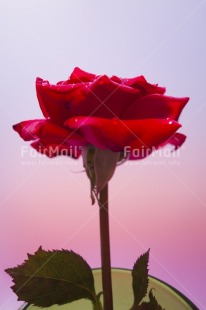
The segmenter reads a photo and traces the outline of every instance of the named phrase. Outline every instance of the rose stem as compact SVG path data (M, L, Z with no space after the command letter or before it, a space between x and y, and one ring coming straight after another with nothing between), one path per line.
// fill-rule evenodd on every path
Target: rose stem
M108 198L108 184L100 191L99 205L100 227L101 249L102 272L102 278L103 294L104 306L104 310L113 310L112 284L111 275L111 269L110 248L109 226Z

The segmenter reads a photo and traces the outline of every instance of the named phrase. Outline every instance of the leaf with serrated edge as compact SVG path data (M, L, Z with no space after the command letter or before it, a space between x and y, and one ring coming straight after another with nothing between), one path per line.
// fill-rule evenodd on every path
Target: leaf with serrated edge
M22 300L40 307L48 307L55 304L59 304L60 305L84 298L88 299L95 303L96 297L93 274L91 269L85 260L80 256L72 251L65 250L57 251L59 250L45 251L40 247L34 255L28 255L28 259L23 264L16 267L7 269L6 271L13 279L14 284L12 287L13 291L17 294L19 300Z
M152 288L149 293L149 298L150 302L148 303L150 303L152 307L151 309L158 310L164 310L158 303L155 297L152 292Z
M147 302L144 302L140 305L137 306L131 309L135 310L166 310L162 308L158 303L155 297L152 292L152 288L149 293L149 300L151 301Z
M148 283L149 283L148 276L148 269L149 253L149 249L145 254L141 255L135 263L133 268L132 273L133 282L132 282L134 297L134 301L133 305L132 310L136 308L140 303L147 293Z

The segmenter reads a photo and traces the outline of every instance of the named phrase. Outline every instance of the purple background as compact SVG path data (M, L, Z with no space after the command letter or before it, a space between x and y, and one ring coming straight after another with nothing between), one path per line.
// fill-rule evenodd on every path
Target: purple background
M10 288L11 279L4 273L4 269L22 263L28 252L32 253L41 245L46 249L59 249L63 247L78 252L94 267L100 267L98 215L98 207L90 205L88 180L83 172L82 162L60 157L52 160L38 156L11 128L12 124L28 119L41 118L42 116L35 94L35 78L39 76L54 83L67 78L75 66L94 73L131 77L143 74L151 82L166 86L168 95L177 96L187 96L191 98L180 119L184 127L180 130L189 137L179 153L167 155L156 154L146 160L124 165L118 168L110 186L110 213L112 253L112 266L131 268L136 258L146 250L151 247L150 266L150 273L171 284L185 294L202 310L206 309L205 284L206 273L205 268L206 253L205 238L206 229L205 154L205 125L206 45L205 41L206 13L206 1L192 0L143 0L117 1L43 0L18 1L0 0L1 76L1 133L0 241L1 258L0 263L0 310L15 310L20 305Z

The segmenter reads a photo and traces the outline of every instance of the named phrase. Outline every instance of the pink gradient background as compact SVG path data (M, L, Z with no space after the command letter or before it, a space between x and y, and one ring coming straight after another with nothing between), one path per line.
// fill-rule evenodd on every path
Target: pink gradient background
M205 38L206 18L206 1L194 0L144 0L117 1L43 0L18 1L0 0L1 74L1 137L0 238L1 257L0 262L0 310L15 310L20 305L10 288L11 279L4 273L4 269L21 263L26 257L27 252L32 253L41 245L46 249L58 249L63 247L78 252L94 267L100 267L98 215L98 207L90 205L88 181L83 171L81 160L75 161L68 158L58 158L50 160L32 152L27 143L21 140L11 128L12 124L23 120L42 117L36 97L34 83L37 76L47 79L54 83L67 78L75 66L94 73L131 77L142 74L151 82L166 86L168 95L181 96L190 96L191 100L181 116L182 130L188 137L184 146L175 158L161 157L150 158L132 165L126 164L118 168L110 186L110 193L112 261L112 266L131 268L136 258L146 250L151 247L150 266L150 274L160 278L174 286L187 296L202 310L206 309L205 285L206 233L205 150L206 130L205 126L206 48Z

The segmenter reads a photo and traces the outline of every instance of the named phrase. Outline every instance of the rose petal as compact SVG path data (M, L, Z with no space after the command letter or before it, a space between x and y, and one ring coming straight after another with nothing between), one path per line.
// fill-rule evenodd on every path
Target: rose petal
M61 84L56 85L52 85L37 77L36 83L36 87L37 95L39 101L40 107L45 117L50 119L55 122L61 124L70 116L70 109L71 105L74 105L85 98L85 91L87 91L84 84L78 83L80 84L69 84L65 85Z
M159 87L158 84L152 84L148 83L144 76L140 76L128 79L122 79L124 84L137 89L141 90L143 95L156 94L164 94L166 90L166 88L164 87Z
M40 129L39 127L39 132L37 133L39 138L50 139L54 139L60 143L64 144L66 143L73 146L84 146L87 142L83 137L79 135L75 132L70 130L67 128L61 127L57 125L47 121Z
M180 133L176 133L166 141L158 146L157 145L156 149L166 146L166 145L170 144L174 146L174 150L176 150L180 147L181 147L184 142L185 142L186 138L187 137L183 134ZM142 147L139 151L137 150L130 153L128 155L127 159L132 160L143 159L147 157L147 156L151 154L154 149L147 149L144 147Z
M109 148L110 150L117 151L122 150L124 146L128 140L128 134L127 129L125 133L125 126L121 124L119 120L115 119L109 119L93 117L79 117L70 119L65 122L65 126L67 126L71 129L75 129L77 133L81 134L85 138L86 138L89 143L99 148L105 149ZM118 131L118 136L117 134Z
M149 149L155 148L170 138L181 126L181 125L176 122L172 120L166 119L155 119L133 120L106 119L102 118L90 117L78 117L70 119L65 122L65 126L67 126L71 129L76 129L77 133L81 135L91 144L99 148L105 149L109 149L115 152L122 151L127 147L129 153L134 149L140 149L143 147Z
M26 141L34 140L38 138L38 133L40 129L47 121L45 120L27 120L29 121L24 121L17 124L13 125L13 129L17 132L18 132L21 138Z
M48 82L38 78L36 82L37 97L44 116L61 125L67 118L79 115L91 115L109 118L118 117L123 113L130 103L141 96L141 91L123 84L119 84L115 81L110 80L107 76L97 76L93 82L86 82L75 84L66 84L50 85Z
M165 146L166 144L170 144L174 146L174 150L176 150L180 147L182 146L185 141L187 137L183 134L179 133L176 133L164 143L160 146Z
M91 73L89 73L77 67L76 66L70 76L69 82L71 83L72 80L72 83L77 82L77 83L86 82L90 82L94 81L94 80L96 77L96 75Z
M136 147L136 151L131 152L128 157L129 161L130 160L144 159L145 158L152 153L153 150L166 146L168 144L170 144L174 146L174 150L176 150L180 147L182 146L186 139L186 137L184 134L178 133L174 133L174 135L167 140L165 142L158 145L154 148L149 149L142 146L142 148L138 150Z
M99 76L93 83L89 83L85 85L87 92L84 99L75 104L72 104L70 110L70 116L90 116L102 117L107 118L120 117L127 107L131 103L140 96L140 91L124 85L118 83L111 80L106 76Z
M59 155L67 155L75 158L79 157L81 153L81 149L87 142L85 139L76 133L65 128L56 125L47 120L33 120L27 121L17 124L13 126L14 128L25 141L37 140L30 145L34 148L39 152L44 154L50 157L53 157Z
M113 75L111 78L111 80L119 84L122 84L122 79L119 77Z
M49 118L49 114L46 107L47 105L45 107L43 100L41 99L43 99L41 95L41 86L44 85L45 87L46 82L47 82L48 85L50 85L48 81L47 81L45 81L42 79L38 77L36 79L36 90L37 96L39 103L40 107L45 118Z
M147 83L143 76L132 79L124 80L113 76L111 79L104 75L102 76L97 76L86 72L78 68L75 68L69 80L52 85L47 81L37 78L36 83L37 96L43 113L46 118L51 118L51 120L60 124L64 122L67 118L78 115L90 115L108 118L120 117L121 115L133 101L148 93L155 92L161 92L157 86Z
M176 120L177 120L182 110L188 101L189 99L188 97L180 98L165 96L157 94L152 94L154 95L149 95L141 98L132 103L123 114L121 118L128 119L134 119L157 118L170 118Z

